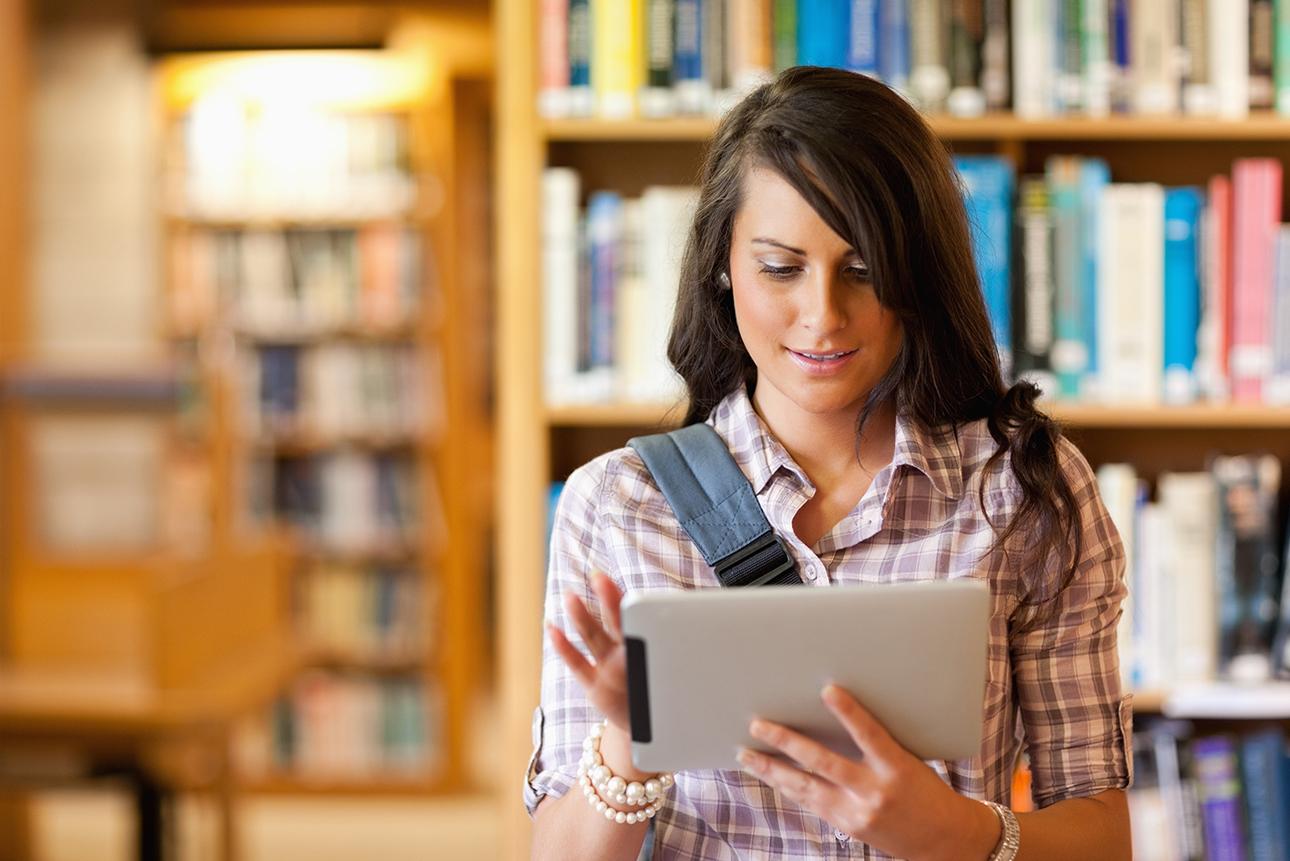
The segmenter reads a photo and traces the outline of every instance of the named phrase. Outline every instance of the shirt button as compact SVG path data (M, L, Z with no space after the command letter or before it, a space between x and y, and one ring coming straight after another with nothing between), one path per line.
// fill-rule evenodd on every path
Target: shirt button
M835 832L835 836L838 842L845 845L849 843L851 839L851 836L839 830L835 831Z

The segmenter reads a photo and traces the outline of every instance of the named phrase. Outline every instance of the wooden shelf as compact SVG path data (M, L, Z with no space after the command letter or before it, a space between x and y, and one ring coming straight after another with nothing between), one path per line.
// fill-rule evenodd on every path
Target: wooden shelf
M1175 429L1190 428L1222 430L1248 428L1271 429L1290 429L1290 407L1213 404L1178 406L1150 405L1105 405L1055 402L1046 406L1051 415L1073 428L1088 429L1140 428L1155 429ZM682 406L621 403L547 407L546 414L548 426L555 428L598 427L645 427L664 426L679 420L683 413Z
M324 646L310 649L306 662L308 666L316 667L359 670L384 674L409 674L422 672L428 665L426 650L414 651L403 650L388 652L382 652L377 650L367 651Z
M302 456L345 448L353 448L376 452L384 452L411 448L423 442L425 437L424 433L407 432L403 433L326 435L320 434L296 433L271 434L249 440L247 444L263 450L269 450L277 454L291 456Z
M172 215L166 217L166 224L173 228L240 231L249 230L283 230L302 229L358 230L366 227L386 225L412 225L417 223L417 214L412 212L392 212L365 216L338 214L331 215L301 216L248 215L239 217L211 217Z
M415 323L408 322L399 325L385 326L374 326L357 324L315 328L287 328L272 330L241 328L236 329L237 336L245 340L265 344L295 345L328 342L343 340L377 343L396 343L413 341L420 331Z
M1176 115L1149 116L1065 117L1046 119L1023 119L1010 114L995 114L977 118L960 118L941 115L928 116L928 121L939 136L952 140L1146 141L1290 141L1290 118L1269 112L1256 112L1243 119L1225 119ZM684 117L663 119L600 120L595 118L546 120L539 125L540 133L546 142L645 141L707 141L715 131L717 119L708 117Z
M386 775L375 775L369 778L315 778L293 775L276 775L268 777L242 778L239 782L239 789L248 794L271 795L396 796L421 796L443 794L460 791L460 787L445 781L424 777L402 777Z

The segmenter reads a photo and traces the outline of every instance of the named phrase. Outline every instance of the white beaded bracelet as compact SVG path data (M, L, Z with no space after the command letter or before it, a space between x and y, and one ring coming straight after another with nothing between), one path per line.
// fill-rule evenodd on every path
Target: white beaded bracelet
M584 741L584 751L578 770L579 783L589 804L609 820L621 824L635 824L653 818L662 806L665 794L674 783L674 776L666 772L643 782L636 781L628 782L615 774L604 764L599 745L608 722L603 721L592 726L588 736ZM609 802L643 808L639 810L627 811L615 809Z

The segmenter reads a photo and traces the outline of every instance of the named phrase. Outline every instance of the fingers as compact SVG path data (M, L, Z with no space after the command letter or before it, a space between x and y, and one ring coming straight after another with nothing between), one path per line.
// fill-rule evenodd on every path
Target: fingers
M547 622L546 629L553 647L585 690L594 686L596 669L568 639L560 629L551 622Z
M617 646L618 640L607 632L598 621L594 619L584 603L577 595L567 591L564 596L564 607L574 628L582 639L597 662L602 660Z
M822 700L838 719L871 765L879 766L892 764L893 760L902 754L910 756L891 736L882 724L849 693L836 685L827 685L823 692Z
M814 812L827 820L832 820L836 811L845 808L847 801L842 788L820 776L808 773L778 758L744 748L739 754L739 761L747 771L797 804Z
M757 739L777 749L818 777L838 786L850 788L860 784L866 766L841 756L815 741L782 725L759 719L752 722L749 732Z

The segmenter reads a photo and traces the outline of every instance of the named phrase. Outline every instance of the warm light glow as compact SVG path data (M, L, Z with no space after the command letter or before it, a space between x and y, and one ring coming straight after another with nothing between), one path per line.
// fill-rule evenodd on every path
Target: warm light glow
M424 52L402 51L276 51L268 52L212 54L170 57L162 65L163 90L169 103L181 109L199 98L221 91L252 108L289 103L299 108L353 111L397 108L415 103L432 84L434 76L429 57Z

